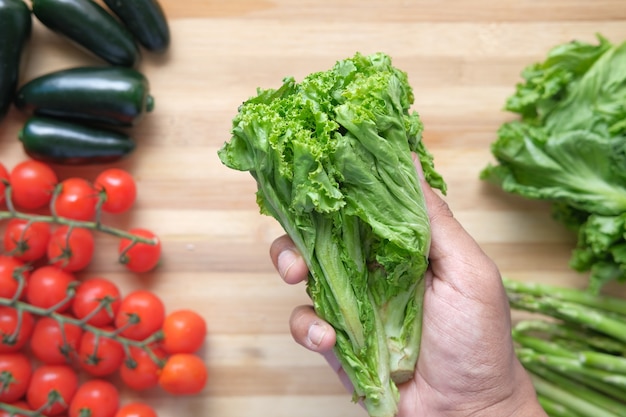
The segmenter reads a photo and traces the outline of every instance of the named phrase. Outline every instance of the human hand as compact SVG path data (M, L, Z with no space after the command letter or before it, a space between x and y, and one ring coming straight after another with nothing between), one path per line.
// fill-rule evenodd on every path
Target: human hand
M400 402L397 417L477 416L484 417L543 417L548 416L539 405L531 380L515 355L511 333L510 310L498 268L454 217L447 204L421 179L431 224L432 238L426 282L421 347L414 378L398 386L400 393ZM350 383L334 355L335 334L333 328L317 316L311 306L299 306L294 309L290 319L290 330L296 342L311 350L323 354L349 390ZM290 237L282 236L275 240L270 249L271 258L284 281L292 285L306 280L309 270ZM417 160L416 169L422 171Z

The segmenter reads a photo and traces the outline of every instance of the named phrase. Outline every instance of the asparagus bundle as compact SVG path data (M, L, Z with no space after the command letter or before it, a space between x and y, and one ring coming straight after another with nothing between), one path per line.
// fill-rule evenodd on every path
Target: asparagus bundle
M516 354L531 376L541 404L550 417L626 417L626 299L593 294L587 291L535 283L526 283L505 279L504 282L511 308L538 314L537 316L519 322L514 326L512 334L516 344Z

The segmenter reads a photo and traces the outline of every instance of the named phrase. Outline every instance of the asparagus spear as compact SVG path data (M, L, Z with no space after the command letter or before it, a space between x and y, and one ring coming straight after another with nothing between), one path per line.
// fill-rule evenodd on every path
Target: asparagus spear
M567 404L570 409L575 411L579 417L621 417L620 415L604 409L573 394L562 388L558 387L535 374L531 373L532 380L538 395L542 397L547 398L559 404Z
M511 307L548 317L521 321L513 329L512 334L517 346L516 353L524 366L530 373L541 404L551 417L570 416L587 417L626 416L626 300L593 294L586 291L539 284L518 282L504 279L504 283Z
M599 369L589 368L583 366L579 360L575 359L536 352L530 349L518 350L518 356L522 362L527 364L540 363L547 366L568 374L578 374L589 378L598 380L615 386L625 390L624 393L626 396L626 375L617 374Z
M523 293L535 296L543 296L548 295L553 298L603 310L626 315L626 300L620 298L595 294L587 291L571 288L567 288L532 282L524 282L506 279L503 280L508 291L515 293Z
M507 293L511 307L532 312L545 314L549 316L561 319L565 321L590 328L614 338L621 342L626 343L626 315L622 321L616 317L605 314L600 310L596 308L554 298L550 295L536 296L526 293L516 292L507 286Z
M533 374L542 378L547 382L553 384L579 398L595 405L603 409L614 413L619 416L626 416L626 408L623 403L612 398L587 386L582 382L574 381L566 376L540 364L534 363L529 365L527 369ZM571 407L570 403L562 405ZM573 409L574 413L578 410Z
M550 399L546 397L539 395L538 398L539 402L542 407L550 417L580 417L578 414L569 409L565 406Z
M626 345L604 334L599 333L590 328L586 328L561 322L548 321L543 319L529 319L518 322L513 329L514 334L518 334L539 333L550 339L565 344L567 340L568 346L578 346L580 351L584 345L585 349L605 352L624 357L626 357Z

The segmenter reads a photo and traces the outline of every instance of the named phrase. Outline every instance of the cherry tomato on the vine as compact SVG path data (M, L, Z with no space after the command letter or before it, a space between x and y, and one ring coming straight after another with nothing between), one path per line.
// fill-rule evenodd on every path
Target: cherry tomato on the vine
M97 192L93 185L84 178L76 177L72 177L64 180L60 183L60 191L56 197L54 203L54 208L56 215L67 218L76 220L87 221L92 220L95 216L98 199Z
M92 232L88 229L77 227L59 226L53 233L50 239L47 251L48 258L52 264L67 271L75 272L80 271L87 267L93 258L95 247L95 240Z
M144 403L138 402L133 402L121 406L115 416L116 417L157 417L156 411L150 406Z
M13 307L0 306L0 353L8 353L20 351L28 341L32 333L35 322L35 319L31 313L24 311L19 311Z
M47 309L57 305L56 312L64 312L70 308L72 296L71 297L70 288L78 284L78 282L73 274L63 270L56 266L50 265L44 265L32 271L26 293L26 300L31 304L35 306Z
M103 326L112 323L119 308L121 297L121 293L118 287L111 281L107 279L98 277L95 277L83 280L77 288L73 302L72 309L74 314L77 318L82 319L88 316L90 317L87 323L97 327ZM96 309L97 313L93 314Z
M10 405L26 412L28 411L32 411L32 409L28 404L26 401L21 400L11 403ZM0 417L29 417L25 414L20 413L14 414L4 410L0 410Z
M18 351L17 353L10 353L0 354L0 402L9 403L15 402L21 399L26 392L32 372L32 365L27 355Z
M202 391L206 384L208 377L208 372L205 364L199 356L192 354L181 353L172 355L168 358L159 376L159 384L166 392L177 395L196 394Z
M82 336L78 351L80 367L92 376L102 377L110 375L120 369L124 361L125 355L124 347L119 341L109 338L101 336L99 337L91 331L85 331ZM114 330L114 327L103 327L102 330Z
M163 335L162 345L165 351L171 354L178 353L194 353L201 347L204 342L207 331L206 323L203 317L191 310L183 309L169 313L166 317L162 327Z
M136 290L127 294L121 301L115 320L115 325L118 329L123 328L119 335L135 340L143 340L157 331L162 327L165 317L165 307L161 299L155 294L147 290Z
M119 408L120 400L120 394L116 386L106 380L98 379L93 379L85 382L78 388L69 406L69 417L114 417Z
M69 323L64 323L62 327L59 322L53 318L49 317L40 317L36 323L30 341L30 348L35 358L46 364L53 365L69 364L76 356L83 332L79 326Z
M57 415L67 410L78 388L79 381L77 373L69 365L42 365L34 370L26 395L27 401L31 408L38 410L43 407L43 414L47 416ZM57 401L52 404L47 403L51 394L58 395L61 401Z
M49 239L51 234L50 225L44 222L30 222L24 219L13 218L7 224L4 237L4 247L6 252L16 258L26 262L31 262L43 258L46 254Z
M23 280L21 290L23 295L24 288L26 287L28 278L30 274L22 261L10 256L0 255L0 297L7 298L13 298L18 290L20 290L20 273ZM19 293L18 298L22 295Z
M120 261L125 267L131 271L140 273L149 271L156 267L160 259L161 253L161 243L159 238L152 232L148 230L139 228L135 228L128 231L133 235L154 240L156 244L150 244L138 242L134 243L131 239L126 238L120 239L118 251L120 255Z
M32 210L42 208L50 203L55 187L58 182L58 177L52 168L48 164L33 160L25 160L14 166L10 173L9 180L11 187L11 194L14 204L24 209L28 209Z
M9 182L9 173L6 168L1 162L0 165L0 204L4 203L5 199L6 184Z
M120 369L120 376L125 385L134 390L141 391L152 388L158 385L158 380L161 367L145 350L135 346L131 346L130 351L130 356L125 360L123 365ZM165 352L157 348L152 350L159 360L164 360L166 356Z
M105 198L102 206L102 210L109 213L117 214L125 212L132 207L136 199L136 184L134 179L131 174L124 170L117 168L111 168L103 171L97 176L94 182L95 187L101 194L101 198Z

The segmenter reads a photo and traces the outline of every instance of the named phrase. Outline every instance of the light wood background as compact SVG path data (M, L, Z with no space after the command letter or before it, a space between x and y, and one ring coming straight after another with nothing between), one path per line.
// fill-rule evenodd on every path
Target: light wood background
M157 389L140 394L125 392L124 400L143 399L158 407L160 417L203 416L236 417L364 417L364 410L354 405L323 359L294 343L288 331L288 317L294 306L308 302L302 285L286 286L275 273L268 256L269 243L283 232L273 220L259 215L254 198L255 185L247 173L233 172L220 164L215 152L229 137L230 122L241 102L254 94L257 87L277 87L285 75L301 78L311 72L325 69L356 52L385 52L393 57L395 65L407 71L416 96L415 107L426 125L425 140L449 186L448 202L460 221L498 263L504 275L513 278L584 287L586 277L572 272L567 266L574 238L551 219L547 205L506 195L478 179L479 172L491 159L489 148L499 124L511 117L501 111L505 98L512 92L523 66L543 58L550 47L574 39L593 41L598 31L616 43L626 40L626 3L622 0L285 0L162 0L173 33L170 53L157 57L145 53L139 69L150 79L157 109L132 131L139 145L133 156L118 165L129 169L138 179L139 193L136 208L123 218L105 218L112 225L149 227L161 236L164 246L163 264L152 273L137 278L115 263L116 240L100 235L96 259L84 276L101 275L117 281L124 292L140 287L152 289L162 297L168 309L193 308L205 316L210 330L202 353L210 373L210 382L203 394L181 399L165 395ZM100 63L96 60L36 23L23 80L68 66ZM16 137L25 117L14 110L0 123L0 160L9 168L25 157ZM91 179L101 167L59 168L60 176L83 175Z

